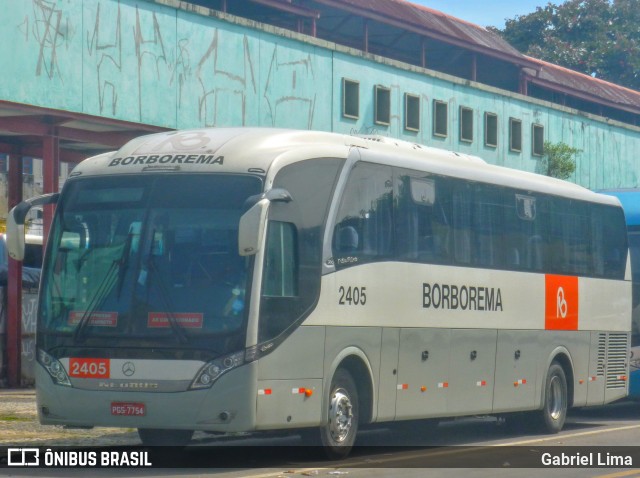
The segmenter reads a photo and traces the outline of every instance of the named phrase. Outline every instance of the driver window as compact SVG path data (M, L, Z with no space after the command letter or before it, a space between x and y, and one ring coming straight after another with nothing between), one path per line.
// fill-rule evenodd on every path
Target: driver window
M264 288L263 295L271 297L293 297L297 296L297 260L296 253L297 249L296 240L296 227L291 223L276 221L270 221L267 237L267 245L265 258L264 279Z

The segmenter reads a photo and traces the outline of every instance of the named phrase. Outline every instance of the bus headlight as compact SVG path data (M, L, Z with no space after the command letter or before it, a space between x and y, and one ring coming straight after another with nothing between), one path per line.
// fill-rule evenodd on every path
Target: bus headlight
M56 359L42 350L38 348L38 361L47 371L51 377L54 383L70 387L71 384L67 374L62 364Z
M189 389L202 389L211 387L216 380L222 375L227 372L244 364L245 362L245 352L242 351L216 359L205 364L198 372L195 378L191 384Z

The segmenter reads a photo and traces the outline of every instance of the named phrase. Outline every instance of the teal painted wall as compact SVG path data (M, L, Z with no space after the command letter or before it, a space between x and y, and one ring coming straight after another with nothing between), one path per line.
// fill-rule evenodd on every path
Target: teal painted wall
M241 20L211 16L142 0L1 0L0 59L4 71L0 80L0 100L27 104L173 128L189 128L207 126L269 126L381 134L479 156L492 163L536 172L540 161L531 154L531 123L544 125L546 139L555 142L563 141L582 150L573 181L590 188L639 187L639 162L634 151L640 147L640 129L579 114L574 111L351 50L333 44ZM342 116L342 77L360 82L360 112L357 121ZM391 88L391 121L389 126L374 125L374 85ZM416 133L403 129L404 93L421 96L421 130ZM447 101L449 108L449 133L445 139L432 135L433 100ZM458 114L460 105L474 109L474 141L470 144L459 141ZM497 113L499 129L497 149L484 147L484 112ZM522 120L522 153L508 151L508 117Z

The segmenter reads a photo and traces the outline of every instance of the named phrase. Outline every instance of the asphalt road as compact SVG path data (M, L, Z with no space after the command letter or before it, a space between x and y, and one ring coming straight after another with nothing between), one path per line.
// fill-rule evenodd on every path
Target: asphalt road
M191 445L183 450L150 450L152 462L171 468L87 469L11 469L11 476L168 476L172 477L269 478L312 476L342 476L347 478L399 476L406 477L440 476L489 477L527 477L538 476L619 478L624 477L640 477L640 447L633 446L640 440L640 403L624 402L604 407L572 411L563 431L556 435L536 434L487 417L476 417L443 422L434 427L431 422L415 422L399 428L377 427L362 431L358 438L358 446L348 459L338 462L328 462L321 459L317 450L302 447L297 436L255 438L249 437L221 438L200 433ZM547 461L557 459L591 460L588 465L575 462L573 466L544 466L543 455ZM625 461L631 459L632 467Z

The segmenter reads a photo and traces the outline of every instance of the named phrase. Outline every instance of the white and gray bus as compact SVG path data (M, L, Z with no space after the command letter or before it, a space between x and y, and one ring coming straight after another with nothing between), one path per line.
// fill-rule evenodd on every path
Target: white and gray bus
M600 405L626 396L631 312L631 280L624 215L618 200L566 182L487 164L478 158L378 137L361 137L319 132L260 129L202 129L155 134L131 141L118 151L87 159L73 170L60 193L29 200L13 209L9 219L11 255L20 260L22 221L30 206L57 202L43 269L37 328L37 406L41 423L83 427L100 426L138 428L143 444L188 443L194 430L223 432L306 429L334 458L348 454L360 424L483 414L516 414L556 433L562 428L568 407Z

